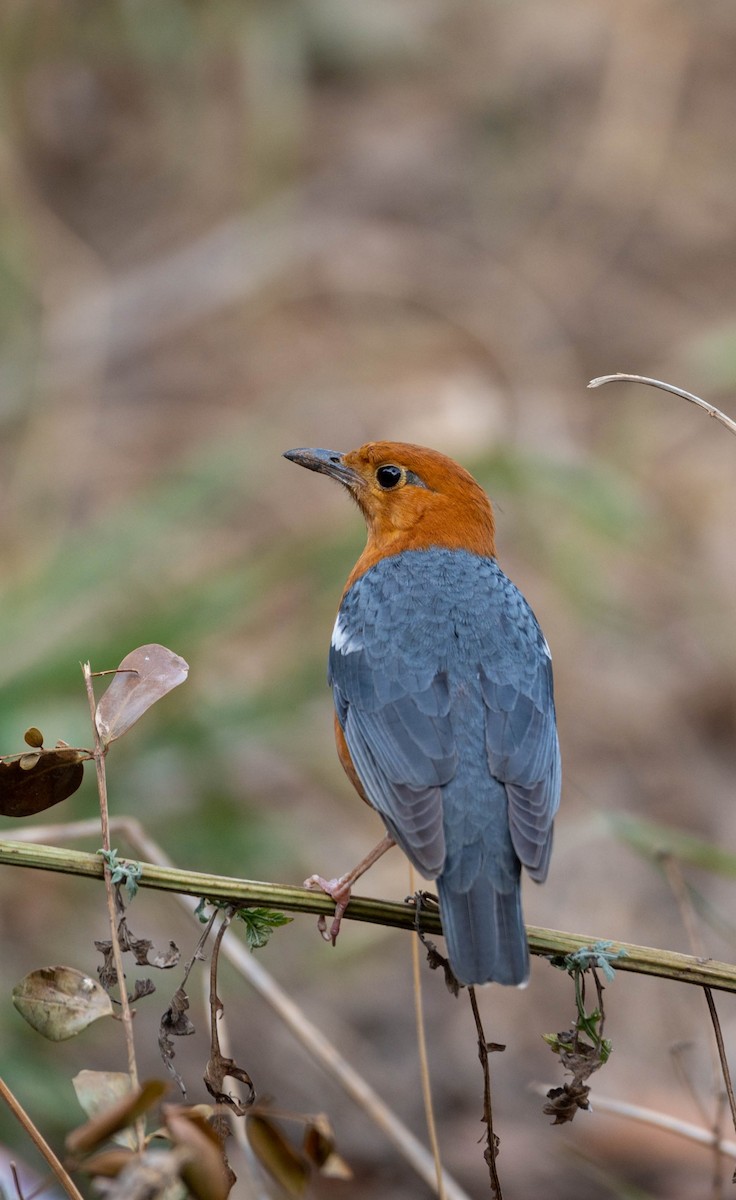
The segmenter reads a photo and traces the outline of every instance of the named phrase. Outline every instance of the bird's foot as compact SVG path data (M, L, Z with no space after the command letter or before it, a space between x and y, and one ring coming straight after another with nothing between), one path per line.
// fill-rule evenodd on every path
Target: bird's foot
M341 921L350 899L351 893L349 877L343 876L328 881L316 873L305 880L303 886L311 890L321 890L334 899L336 905L333 919L328 931L326 917L322 914L318 919L318 929L323 939L334 946L340 931Z

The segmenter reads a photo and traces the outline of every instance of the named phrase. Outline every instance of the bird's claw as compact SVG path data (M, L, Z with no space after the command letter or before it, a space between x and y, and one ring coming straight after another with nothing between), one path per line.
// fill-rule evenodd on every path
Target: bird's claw
M313 874L305 880L303 886L311 890L320 890L333 898L336 904L334 916L328 931L326 918L324 914L320 915L318 919L318 930L323 939L334 946L340 931L342 917L350 900L350 887L344 882L344 877L327 880L317 874Z

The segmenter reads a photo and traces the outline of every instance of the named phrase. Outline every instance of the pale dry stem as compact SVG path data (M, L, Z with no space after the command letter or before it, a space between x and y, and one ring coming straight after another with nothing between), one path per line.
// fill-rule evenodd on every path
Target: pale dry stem
M105 888L113 954L117 979L131 1088L135 1091L139 1086L139 1082L133 1028L133 1017L127 993L122 952L119 941L115 894L108 864L103 860ZM100 737L96 720L96 704L90 663L86 662L82 667L90 710L94 739L94 757L97 779L103 848L108 854L111 850L109 813L105 769L105 748ZM135 1124L139 1149L143 1150L144 1138L144 1124L142 1119Z

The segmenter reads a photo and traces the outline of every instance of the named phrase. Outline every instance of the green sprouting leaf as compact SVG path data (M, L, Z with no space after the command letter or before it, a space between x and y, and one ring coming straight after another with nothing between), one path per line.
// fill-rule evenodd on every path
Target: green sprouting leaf
M245 934L248 947L252 950L263 948L268 942L274 930L291 922L293 918L287 916L280 912L264 908L243 907L236 910L234 914L246 927ZM206 912L207 907L232 911L232 903L201 897L194 914L202 924L206 924L212 915Z
M235 915L245 924L246 942L251 950L263 948L268 942L274 930L291 922L293 918L287 916L280 912L264 908L240 908Z

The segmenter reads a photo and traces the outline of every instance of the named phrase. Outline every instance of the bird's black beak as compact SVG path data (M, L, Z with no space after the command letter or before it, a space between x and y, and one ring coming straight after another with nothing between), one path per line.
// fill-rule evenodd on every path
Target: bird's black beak
M337 480L353 492L364 483L360 474L347 465L344 460L344 455L340 452L319 448L298 448L284 452L283 457L310 470L324 474Z

